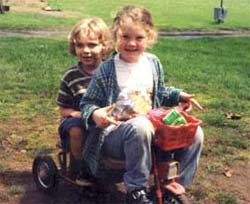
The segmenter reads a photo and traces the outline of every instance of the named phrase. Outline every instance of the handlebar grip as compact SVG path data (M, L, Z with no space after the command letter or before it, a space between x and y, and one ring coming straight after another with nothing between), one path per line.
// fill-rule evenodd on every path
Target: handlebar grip
M190 112L191 111L193 106L191 102L189 101L184 103L183 103L178 106L177 107L178 110L181 111Z

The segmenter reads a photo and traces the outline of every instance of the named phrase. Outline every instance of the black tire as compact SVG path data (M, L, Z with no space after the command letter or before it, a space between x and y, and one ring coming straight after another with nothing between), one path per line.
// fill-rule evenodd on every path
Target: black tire
M32 169L33 177L35 183L38 188L39 189L46 193L53 193L56 187L57 183L57 168L55 163L51 157L49 156L37 156L34 160Z
M171 194L170 196L169 194L168 200L167 198L164 202L164 204L190 204L190 203L186 195L185 194L181 194L177 195Z

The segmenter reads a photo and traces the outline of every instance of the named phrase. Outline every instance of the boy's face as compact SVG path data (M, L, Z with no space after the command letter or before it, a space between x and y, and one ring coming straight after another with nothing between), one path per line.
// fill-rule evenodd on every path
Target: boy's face
M138 62L138 61L140 57L147 47L148 45L147 33L141 24L133 22L132 19L128 18L123 23L118 30L116 36L116 47L118 51L120 54L121 59L129 63L133 63Z
M96 69L101 62L102 60L103 55L102 53L103 49L103 45L102 44L99 40L97 35L95 33L91 32L88 35L79 37L75 43L75 49L76 55L81 62L82 62L84 70L90 73L92 73L94 69Z

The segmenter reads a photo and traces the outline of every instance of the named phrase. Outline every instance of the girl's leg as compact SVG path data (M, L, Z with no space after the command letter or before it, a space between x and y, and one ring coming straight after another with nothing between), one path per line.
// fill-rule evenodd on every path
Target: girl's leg
M181 184L185 186L191 184L197 169L200 157L203 144L204 135L202 130L201 127L198 127L196 133L195 137L195 141L190 147L175 151L175 159L179 161L180 163L180 176L179 180L180 184Z
M126 169L126 173L124 175L124 181L127 192L130 192L136 189L146 188L151 170L152 163L151 158L151 144L152 138L154 134L154 130L152 124L147 118L143 117L137 117L123 123L109 134L105 139L103 148L103 152L106 156L111 157L115 159L121 160L125 160Z

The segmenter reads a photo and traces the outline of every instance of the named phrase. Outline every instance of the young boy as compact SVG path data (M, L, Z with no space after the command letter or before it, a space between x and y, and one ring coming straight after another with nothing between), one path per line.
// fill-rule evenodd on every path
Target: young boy
M79 105L81 97L85 93L94 71L102 61L105 56L108 55L111 49L110 32L107 26L101 18L85 18L75 25L69 35L69 50L72 55L76 56L79 61L76 65L68 69L62 78L58 95L57 102L62 119L59 128L59 132L62 148L70 150L74 160L77 162L81 158L82 146L85 137L84 126L81 117L81 113L79 109Z

